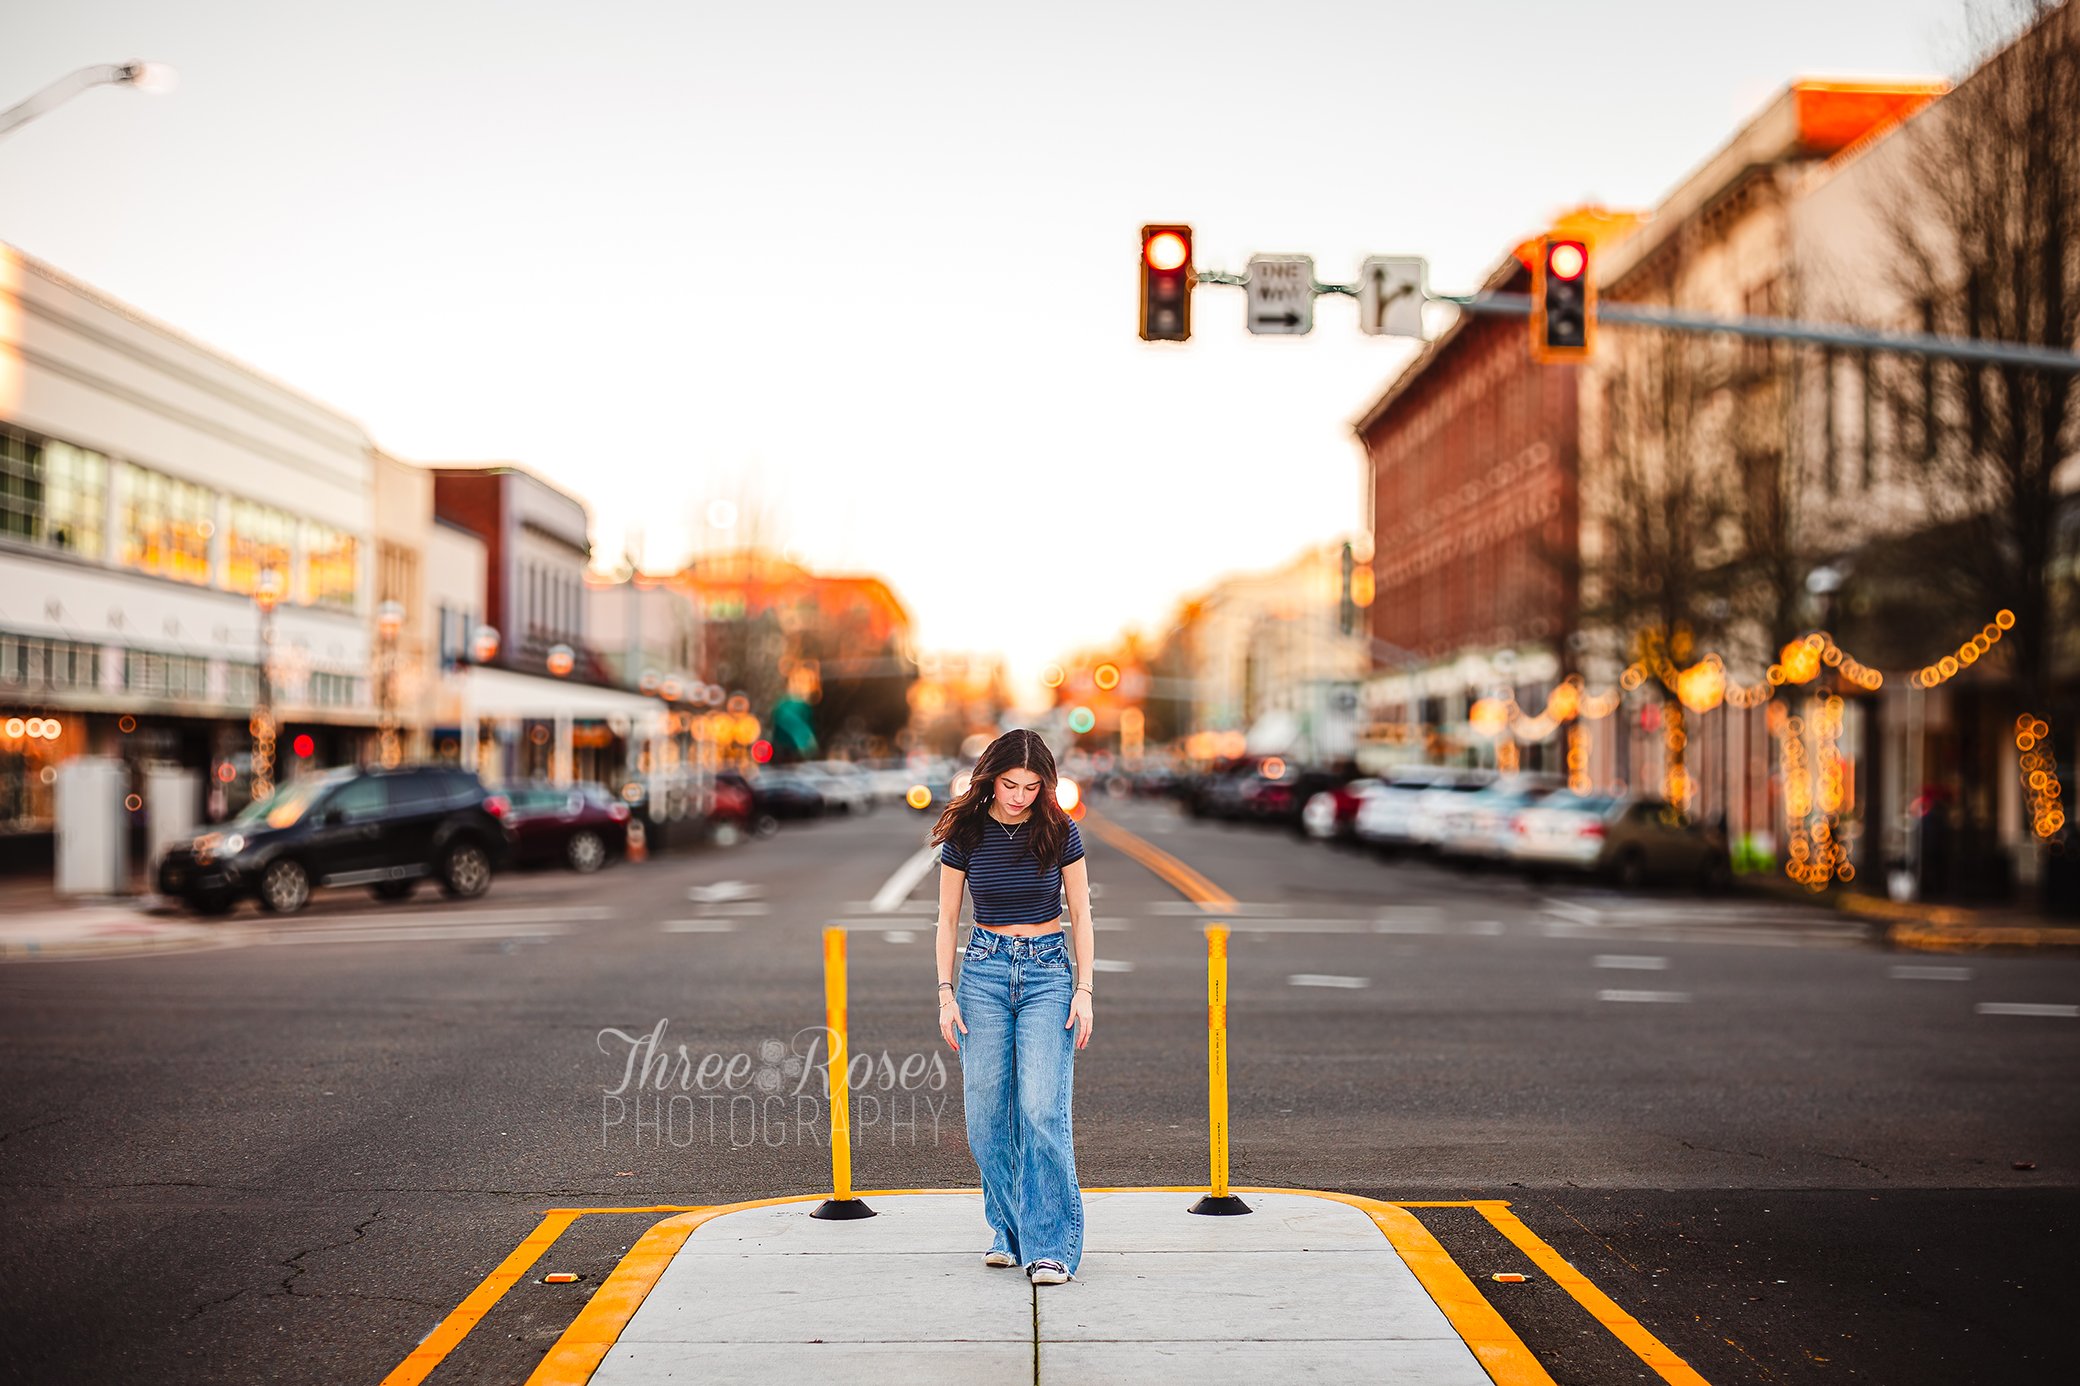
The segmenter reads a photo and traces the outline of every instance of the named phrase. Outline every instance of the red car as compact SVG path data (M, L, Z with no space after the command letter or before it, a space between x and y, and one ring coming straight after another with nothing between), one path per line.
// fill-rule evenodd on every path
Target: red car
M579 873L595 872L612 860L628 855L631 809L608 789L591 782L561 786L543 783L532 783L510 787L506 792L511 808L508 820L515 836L514 861L521 863L560 863Z

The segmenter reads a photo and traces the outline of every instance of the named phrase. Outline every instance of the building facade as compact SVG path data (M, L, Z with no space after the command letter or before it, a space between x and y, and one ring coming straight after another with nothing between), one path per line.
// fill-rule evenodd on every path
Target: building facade
M238 806L252 768L249 720L265 689L275 710L280 762L353 760L377 718L371 697L372 619L376 585L373 445L354 421L9 247L0 246L0 734L0 833L49 842L56 763L79 753L121 757L141 792L146 768L170 765L192 770L211 810ZM255 598L280 593L270 618Z

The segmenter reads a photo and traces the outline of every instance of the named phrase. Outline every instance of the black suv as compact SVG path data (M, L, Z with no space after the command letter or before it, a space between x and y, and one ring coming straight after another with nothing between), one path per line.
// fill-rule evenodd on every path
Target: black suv
M421 877L433 877L451 897L472 898L483 894L511 852L510 808L504 797L487 791L474 772L447 766L409 766L385 770L339 769L289 783L190 844L169 850L158 867L157 890L204 914L224 914L248 894L270 913L293 913L305 907L315 886L368 885L381 900L408 897Z

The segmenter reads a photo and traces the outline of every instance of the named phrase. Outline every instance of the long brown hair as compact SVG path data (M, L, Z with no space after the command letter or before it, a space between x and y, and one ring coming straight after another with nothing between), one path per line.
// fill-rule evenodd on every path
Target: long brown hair
M1070 820L1057 799L1058 773L1053 755L1041 737L1030 729L1013 729L994 740L976 761L968 788L952 800L937 821L931 839L932 845L950 841L965 855L971 857L987 825L996 779L1009 769L1028 769L1040 777L1041 788L1030 810L1026 849L1046 872L1058 866L1066 844Z

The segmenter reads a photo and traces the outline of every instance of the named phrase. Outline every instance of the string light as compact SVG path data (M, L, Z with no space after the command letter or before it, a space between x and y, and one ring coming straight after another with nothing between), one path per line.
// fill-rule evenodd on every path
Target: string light
M2032 828L2038 838L2046 841L2059 837L2066 822L2063 806L2063 785L2058 777L2055 757L2038 748L2047 746L2050 729L2047 723L2027 712L2017 718L2014 742L2019 754L2019 769L2025 793L2030 800Z
M1578 720L1569 726L1566 759L1569 790L1578 795L1588 795L1591 789L1591 782L1588 770L1589 754L1592 742L1591 728Z
M1953 654L1944 655L1910 676L1912 683L1924 689L1933 689L1989 653L2005 632L2014 626L2016 619L2011 610L2003 609L1979 631L1961 643Z

